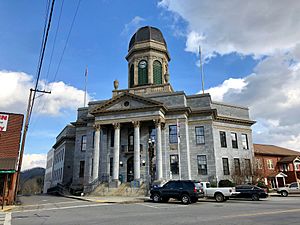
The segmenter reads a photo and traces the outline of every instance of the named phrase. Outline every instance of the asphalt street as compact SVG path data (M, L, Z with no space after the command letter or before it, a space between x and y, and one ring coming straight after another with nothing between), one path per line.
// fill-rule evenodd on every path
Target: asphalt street
M12 219L12 225L92 225L105 224L109 225L116 224L129 225L176 224L227 225L251 225L255 224L270 225L300 224L300 196L278 197L271 197L265 200L261 200L257 202L249 200L232 200L222 203L217 203L214 201L200 201L194 204L188 205L183 205L179 202L159 203L146 202L130 204L117 204L95 203L59 197L39 196L33 196L26 199L22 199L23 205L14 209L11 213Z

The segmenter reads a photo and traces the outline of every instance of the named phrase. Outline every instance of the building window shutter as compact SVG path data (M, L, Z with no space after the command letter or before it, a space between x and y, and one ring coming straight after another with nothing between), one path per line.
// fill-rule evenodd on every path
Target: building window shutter
M153 80L154 84L162 84L162 66L160 62L156 60L153 63Z

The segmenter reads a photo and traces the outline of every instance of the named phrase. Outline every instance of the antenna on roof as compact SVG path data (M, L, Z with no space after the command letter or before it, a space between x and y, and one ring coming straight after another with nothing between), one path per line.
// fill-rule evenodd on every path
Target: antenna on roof
M201 47L199 44L199 49L200 63L201 76L202 86L202 94L204 94L204 75L203 70L202 55Z
M86 65L85 74L85 83L84 98L84 107L86 107L86 102L87 88L87 80L88 72L88 68Z

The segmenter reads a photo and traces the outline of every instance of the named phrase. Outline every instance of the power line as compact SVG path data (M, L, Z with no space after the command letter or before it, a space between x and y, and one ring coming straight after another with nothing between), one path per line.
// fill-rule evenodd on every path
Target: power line
M52 0L52 2L50 12L47 28L45 36L45 39L43 40L42 47L42 52L40 60L38 67L38 70L36 82L33 94L33 97L29 114L29 122L30 120L30 119L34 104L36 93L37 88L38 86L40 75L43 62L44 55L48 38L49 31L51 26L51 23L53 12L55 0Z
M61 57L59 61L58 66L53 79L53 83L55 81L60 67L65 51L66 50L67 44L69 40L70 36L75 20L75 19L77 15L78 11L81 1L82 0L79 0L77 4L77 7L74 15L73 18L70 29L68 33L67 39L66 40L65 45L63 49Z

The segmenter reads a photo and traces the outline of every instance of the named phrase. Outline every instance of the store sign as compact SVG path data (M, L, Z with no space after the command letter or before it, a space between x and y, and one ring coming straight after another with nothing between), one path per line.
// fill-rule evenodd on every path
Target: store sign
M2 131L6 131L8 122L9 115L5 114L0 114L0 132Z

